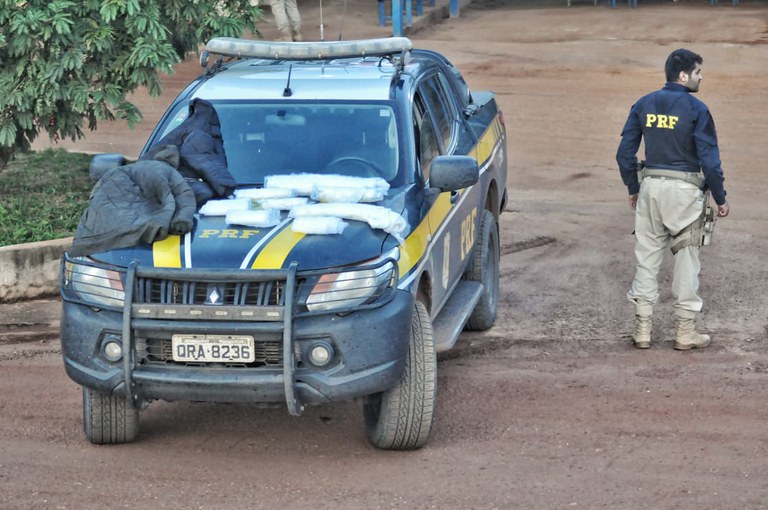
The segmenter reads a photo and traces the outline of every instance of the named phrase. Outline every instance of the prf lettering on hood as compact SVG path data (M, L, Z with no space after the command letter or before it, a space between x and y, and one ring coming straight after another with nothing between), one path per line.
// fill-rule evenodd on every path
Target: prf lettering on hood
M250 230L228 229L218 230L220 229L204 229L199 238L216 238L223 239L221 238L238 239L247 239L254 235L258 234L260 230Z
M653 127L667 129L674 129L676 124L679 119L679 116L674 116L651 114L646 114L646 127Z

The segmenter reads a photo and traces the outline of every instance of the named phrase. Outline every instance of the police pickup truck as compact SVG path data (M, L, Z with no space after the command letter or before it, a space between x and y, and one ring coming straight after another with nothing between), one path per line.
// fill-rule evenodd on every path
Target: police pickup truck
M195 100L210 103L218 117L228 170L236 181L235 198L229 199L255 214L260 190L268 190L270 179L305 204L295 207L283 204L264 227L228 219L230 214L195 212L190 233L82 256L64 255L61 274L63 359L68 376L83 387L84 435L94 444L131 442L139 435L139 414L153 400L244 403L287 407L289 414L300 415L306 406L355 399L361 401L366 435L372 444L382 449L411 450L426 444L435 414L438 352L452 349L462 330L486 330L496 319L499 275L499 218L508 197L505 122L492 92L472 92L458 71L441 53L413 47L408 37L350 41L287 43L220 38L210 41L200 59L206 70L175 99L146 144L143 154L186 119ZM94 157L91 168L125 163L120 156L104 154ZM322 176L330 176L326 187L330 200L317 191ZM300 209L318 208L319 214L294 214ZM352 199L343 192L358 190Z

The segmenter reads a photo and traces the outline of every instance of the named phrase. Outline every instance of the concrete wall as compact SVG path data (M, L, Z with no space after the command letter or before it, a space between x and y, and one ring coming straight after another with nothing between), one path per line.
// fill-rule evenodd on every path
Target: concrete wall
M56 240L0 247L0 303L4 303L53 296L58 294L60 260L63 252L71 246L72 238L65 238Z

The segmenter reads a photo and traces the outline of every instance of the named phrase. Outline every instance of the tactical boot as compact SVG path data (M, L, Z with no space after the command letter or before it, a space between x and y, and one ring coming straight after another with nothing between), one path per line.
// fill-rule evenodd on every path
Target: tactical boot
M635 325L633 339L634 346L639 349L647 349L651 347L651 339L652 321L650 316L645 316L635 315Z
M677 332L676 341L674 347L677 350L688 350L696 348L703 348L709 346L711 342L711 339L709 335L699 333L695 330L694 319L677 317Z

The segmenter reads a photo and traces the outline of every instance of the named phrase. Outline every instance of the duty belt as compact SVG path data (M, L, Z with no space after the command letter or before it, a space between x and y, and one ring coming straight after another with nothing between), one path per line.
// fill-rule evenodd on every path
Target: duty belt
M702 174L693 172L672 170L644 168L638 172L640 181L641 180L647 177L656 178L667 178L681 180L688 182L695 185L700 188L703 186L705 180Z

